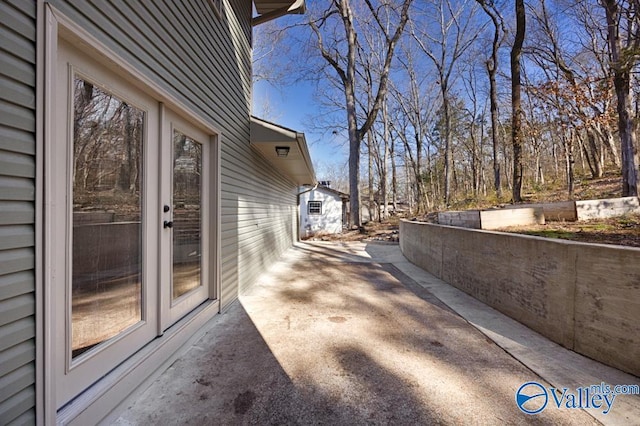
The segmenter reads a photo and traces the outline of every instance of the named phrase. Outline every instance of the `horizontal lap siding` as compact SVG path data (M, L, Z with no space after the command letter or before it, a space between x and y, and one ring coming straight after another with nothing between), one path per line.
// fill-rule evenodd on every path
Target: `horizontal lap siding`
M223 250L223 284L227 278L238 283L238 287L232 286L223 289L222 298L223 306L234 300L238 292L247 289L269 265L277 259L291 244L294 239L294 233L297 211L295 186L289 181L273 172L264 159L248 146L247 156L251 158L248 168L243 170L238 167L223 167L223 183L230 189L222 192L222 225L221 234Z
M224 3L232 7L225 11L226 18L218 19L206 0L176 2L171 0L148 2L99 2L99 8L84 0L68 1L53 0L52 4L75 22L83 27L130 63L221 131L222 148L221 153L222 242L221 265L222 288L220 296L223 308L237 298L238 292L252 284L261 272L293 243L296 218L296 200L295 185L272 168L249 144L249 110L251 84L250 21L252 6L250 1L234 0Z
M35 3L20 0L0 1L1 24L0 29L0 424L29 424L35 422L35 235L34 231L35 211L35 122L36 40Z

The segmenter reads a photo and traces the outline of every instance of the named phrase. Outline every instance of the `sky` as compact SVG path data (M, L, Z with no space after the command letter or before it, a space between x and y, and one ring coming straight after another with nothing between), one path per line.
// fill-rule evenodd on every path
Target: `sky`
M254 84L253 93L253 101L254 105L253 114L259 117L296 131L304 133L316 174L317 180L325 180L324 171L331 166L338 168L347 167L348 153L347 137L343 132L336 134L328 133L324 134L311 128L312 118L318 114L319 107L314 98L314 88L309 82L298 82L277 88L265 81L259 81ZM264 111L265 102L267 102L269 111Z

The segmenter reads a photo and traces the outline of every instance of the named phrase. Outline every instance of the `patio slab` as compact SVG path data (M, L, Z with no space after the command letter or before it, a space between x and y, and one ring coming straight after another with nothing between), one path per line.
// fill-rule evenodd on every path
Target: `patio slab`
M396 245L353 243L300 243L286 254L247 294L210 322L206 334L189 348L130 403L112 423L120 425L165 424L333 424L599 424L590 411L549 408L534 416L523 414L515 404L515 392L524 382L535 381L548 387L549 383L486 336L492 333L509 337L510 330L492 331L494 321L504 323L503 319L455 293L446 294L446 285L407 262ZM616 406L604 421L614 421L613 411L631 424L640 418L634 416L634 401ZM486 312L480 331L453 309L481 317ZM574 359L559 359L559 363L574 363ZM527 341L526 335L519 335L520 341ZM633 380L624 375L619 380Z

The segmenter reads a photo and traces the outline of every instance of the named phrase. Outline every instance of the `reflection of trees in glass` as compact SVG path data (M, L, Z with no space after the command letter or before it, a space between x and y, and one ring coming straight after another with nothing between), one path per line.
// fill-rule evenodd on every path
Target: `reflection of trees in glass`
M200 187L202 156L202 145L178 131L174 131L174 149L173 158L174 180L174 204L180 204L199 205L200 201Z
M72 307L72 353L74 357L115 336L141 320L142 316L142 256L143 248L141 219L142 205L142 152L145 113L84 79L74 78L73 164Z
M142 166L141 161L144 124L144 112L130 105L89 82L79 78L74 79L74 161L73 176L74 204L78 208L88 207L105 210L139 203L139 196ZM101 200L96 200L98 193Z
M201 229L202 225L201 210L201 197L202 145L178 131L174 131L173 138L173 225L173 297L176 298L200 286L202 282L201 271Z

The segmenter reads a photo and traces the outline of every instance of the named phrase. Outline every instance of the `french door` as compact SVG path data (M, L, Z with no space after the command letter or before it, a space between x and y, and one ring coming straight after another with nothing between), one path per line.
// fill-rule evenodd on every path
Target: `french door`
M95 59L61 39L58 45L55 79L54 135L47 149L48 235L47 256L48 281L51 286L54 336L51 347L54 353L56 409L61 407L133 355L204 301L215 296L210 285L210 190L213 185L211 172L212 136L162 105L155 98L112 71L108 63Z
M195 127L171 111L165 111L163 123L163 136L165 140L161 148L161 156L160 191L162 203L161 272L161 304L162 308L161 323L163 331L209 297L210 291L209 278L210 274L209 263L204 260L209 258L210 236L210 192L204 189L209 187L206 183L211 181L210 166L211 151L209 135Z

